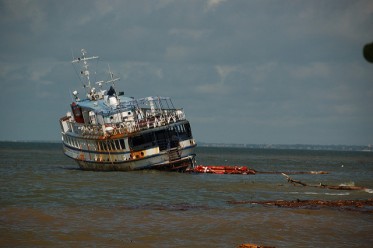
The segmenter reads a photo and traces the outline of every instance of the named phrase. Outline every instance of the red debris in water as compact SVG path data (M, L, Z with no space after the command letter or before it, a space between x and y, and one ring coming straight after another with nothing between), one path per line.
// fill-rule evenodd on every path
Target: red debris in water
M264 246L253 244L249 244L249 243L247 244L242 244L237 248L276 248L272 246Z
M202 165L198 165L193 168L187 170L187 172L202 173L221 174L241 174L245 175L250 174L256 174L256 170L250 169L245 166L220 166L212 165L206 166Z

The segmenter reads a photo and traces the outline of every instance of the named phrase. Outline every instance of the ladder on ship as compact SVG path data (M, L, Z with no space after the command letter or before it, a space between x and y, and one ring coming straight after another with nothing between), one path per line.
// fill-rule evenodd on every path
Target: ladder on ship
M169 161L173 161L178 160L182 157L181 156L180 152L178 148L174 148L168 151Z

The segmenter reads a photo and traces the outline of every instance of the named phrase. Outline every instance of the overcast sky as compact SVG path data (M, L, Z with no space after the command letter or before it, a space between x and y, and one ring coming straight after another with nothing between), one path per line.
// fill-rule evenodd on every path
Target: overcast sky
M373 41L373 1L330 0L326 1L206 0L140 0L52 1L42 0L38 1L0 0L0 51L1 117L0 140L60 140L59 118L65 115L71 102L70 91L83 89L71 65L72 53L77 56L81 48L85 48L90 55L100 56L100 64L105 68L108 64L121 78L118 86L127 95L136 97L157 96L170 96L177 107L183 107L191 124L196 141L209 142L260 144L341 144L363 145L373 144L373 64L366 62L361 51L365 44Z

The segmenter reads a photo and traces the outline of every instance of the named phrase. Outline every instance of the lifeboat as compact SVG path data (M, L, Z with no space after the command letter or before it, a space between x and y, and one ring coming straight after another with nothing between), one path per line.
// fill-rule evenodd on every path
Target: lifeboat
M256 170L250 169L245 166L234 166L214 165L208 165L206 166L202 165L198 165L188 170L188 172L198 173L202 173L221 174L241 174L245 175L252 174L256 174Z

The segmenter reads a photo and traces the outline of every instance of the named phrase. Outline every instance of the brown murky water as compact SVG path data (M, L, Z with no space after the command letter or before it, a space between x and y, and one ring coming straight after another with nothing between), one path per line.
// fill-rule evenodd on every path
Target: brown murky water
M328 200L373 198L370 191L340 191L294 186L286 182L283 176L273 174L235 175L184 174L153 171L129 172L90 172L78 170L74 162L63 156L60 144L10 143L0 143L0 247L236 247L244 242L283 247L371 247L373 243L373 214L363 211L353 211L333 209L291 209L245 204L230 204L231 201L295 199L319 199ZM257 170L274 171L324 170L331 173L324 175L292 175L296 179L310 183L338 184L346 183L373 188L373 152L344 152L203 148L198 148L198 163L205 164L247 165Z

